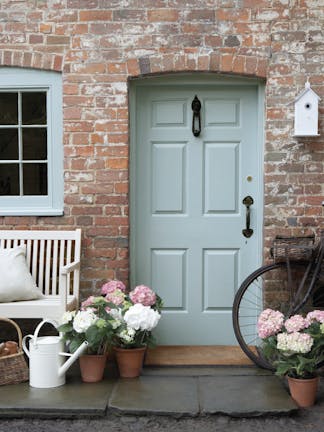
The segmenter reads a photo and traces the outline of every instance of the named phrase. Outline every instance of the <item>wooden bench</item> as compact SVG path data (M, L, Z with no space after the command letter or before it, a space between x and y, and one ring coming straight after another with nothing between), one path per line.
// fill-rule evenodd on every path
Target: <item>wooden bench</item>
M26 245L26 260L32 275L38 287L44 295L42 299L0 303L0 316L12 318L50 318L59 321L63 313L67 310L78 309L79 297L80 264L81 246L81 230L77 229L73 231L17 230L0 230L0 248L12 248L24 244Z

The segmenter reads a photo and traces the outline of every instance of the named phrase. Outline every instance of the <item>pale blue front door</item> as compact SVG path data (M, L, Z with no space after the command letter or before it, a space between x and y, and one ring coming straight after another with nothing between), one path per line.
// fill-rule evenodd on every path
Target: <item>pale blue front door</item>
M232 328L231 309L235 293L244 277L260 264L261 211L262 207L260 156L258 100L258 85L216 85L145 85L136 87L136 102L132 118L136 123L131 153L131 274L132 284L148 284L164 299L163 316L155 333L161 345L228 345L236 343ZM201 104L201 134L195 137L192 130L192 102L196 94ZM247 227L247 207L242 203L245 196L251 196L254 202L250 207L250 226L254 234L247 239L241 231Z

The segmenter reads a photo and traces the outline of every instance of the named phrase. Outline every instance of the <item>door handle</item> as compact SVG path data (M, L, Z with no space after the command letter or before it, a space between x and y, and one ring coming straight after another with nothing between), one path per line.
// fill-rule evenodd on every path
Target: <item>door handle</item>
M251 196L247 196L243 199L242 203L246 206L246 228L242 230L242 234L247 238L250 238L253 234L253 229L250 228L250 207L254 202L253 198Z

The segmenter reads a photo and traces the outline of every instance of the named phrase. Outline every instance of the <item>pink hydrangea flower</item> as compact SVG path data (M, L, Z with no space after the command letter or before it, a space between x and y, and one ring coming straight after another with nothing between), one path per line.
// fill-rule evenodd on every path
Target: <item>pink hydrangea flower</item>
M309 322L304 318L300 315L294 315L285 321L284 325L288 333L298 332L299 331L308 327L309 327Z
M310 312L309 312L306 317L307 322L308 320L309 326L312 322L317 321L321 323L324 323L324 311L322 310L315 310Z
M117 289L122 290L120 291L125 292L126 290L124 283L118 280L113 280L104 284L101 289L101 294L106 295L106 294L114 292Z
M125 298L125 293L120 289L115 289L114 291L110 292L107 293L105 297L106 301L110 302L116 305L117 306L119 306L124 302Z
M270 309L266 309L260 314L257 325L258 333L259 337L263 339L276 334L281 330L284 320L284 316L281 312Z
M150 306L156 303L156 294L148 287L144 285L139 285L132 290L129 295L131 301L135 304L139 303L145 306Z
M81 303L81 310L85 310L89 308L89 307L93 302L95 298L94 296L89 296L88 298Z

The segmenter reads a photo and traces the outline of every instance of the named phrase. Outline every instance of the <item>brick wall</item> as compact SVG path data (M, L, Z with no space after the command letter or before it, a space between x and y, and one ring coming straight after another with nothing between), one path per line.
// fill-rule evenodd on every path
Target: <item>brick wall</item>
M308 77L313 89L321 96L320 113L320 128L323 136L323 122L324 4L321 0L55 0L0 0L0 65L20 66L61 71L63 75L64 95L65 213L63 217L0 217L0 227L31 228L38 226L49 228L70 228L81 226L83 230L82 290L85 295L96 291L105 279L115 277L128 281L128 108L127 78L154 73L184 71L206 71L266 78L265 135L265 201L264 220L266 249L274 233L294 234L311 232L324 225L323 209L320 204L324 198L323 137L300 139L293 138L293 99L301 92Z

